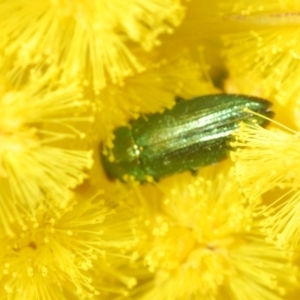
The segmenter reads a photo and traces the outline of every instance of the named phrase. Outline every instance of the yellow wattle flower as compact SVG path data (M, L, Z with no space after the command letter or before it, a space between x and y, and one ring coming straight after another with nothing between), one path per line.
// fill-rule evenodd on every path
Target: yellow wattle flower
M235 163L235 168L236 176L241 185L241 188L251 200L275 188L284 189L283 196L278 196L277 202L269 203L274 215L266 221L265 226L270 237L282 246L291 245L295 247L299 246L300 218L300 169L299 132L293 130L278 123L282 128L265 129L255 124L241 124L240 129L234 133L235 141L231 145L237 149L231 152L231 156Z
M218 174L214 171L205 171L196 178L186 174L168 179L158 185L158 190L151 192L151 188L147 187L142 197L145 197L144 214L139 210L144 228L140 227L136 234L141 241L138 249L139 257L133 264L139 281L139 269L145 265L148 270L148 280L132 291L132 299L155 299L159 300L194 299L249 299L249 293L251 289L253 299L282 299L288 287L297 285L297 268L291 264L291 253L283 250L267 240L267 235L262 234L261 217L257 217L257 212L260 205L260 198L249 204L239 191L238 186L231 171L219 170ZM144 281L146 277L144 273L141 277Z
M299 109L300 90L297 83L300 73L299 61L300 57L300 44L299 42L300 32L299 1L294 0L280 1L282 0L270 1L265 1L255 0L250 3L246 1L222 1L221 5L221 13L234 21L236 25L232 32L225 35L224 40L227 48L225 52L227 63L231 78L235 83L240 91L244 93L261 96L267 99L272 99L280 105L290 105ZM242 29L235 33L235 28Z
M166 108L171 108L175 103L176 97L181 97L187 99L202 95L220 92L205 76L205 66L199 65L192 61L187 53L183 53L178 57L174 57L169 60L165 59L158 63L152 64L144 71L133 76L129 77L124 80L124 85L109 84L93 100L93 105L95 106L97 122L94 123L94 136L96 140L103 139L109 140L113 129L119 126L127 123L130 118L133 119L148 113L162 112Z
M22 299L26 294L26 299L42 299L46 300L61 299L69 299L70 294L75 299L85 299L93 297L101 297L102 292L108 290L108 283L114 280L114 264L119 260L124 260L118 253L129 249L135 242L125 223L129 223L128 212L119 209L100 191L88 198L86 194L77 194L66 210L58 217L51 213L36 210L35 214L38 219L38 224L26 218L22 218L26 226L25 230L16 225L11 229L15 232L15 237L8 237L1 229L0 236L1 246L0 253L0 260L2 264L2 271L0 277L1 290L0 295L1 299ZM96 272L101 273L100 277Z
M86 150L81 141L86 135L75 127L84 122L86 128L90 127L92 118L86 115L89 103L81 98L81 94L75 84L63 87L58 83L52 84L53 78L48 74L43 75L35 74L21 84L12 81L9 72L2 74L7 77L2 79L0 98L0 176L1 180L0 199L0 208L1 224L9 235L13 234L9 225L16 222L25 228L26 226L23 221L24 217L36 220L35 212L37 208L44 210L49 210L58 213L67 206L69 200L72 196L71 188L77 187L87 176L86 172L93 164L92 151Z
M107 146L112 147L112 132L114 128L146 113L160 112L174 104L175 96L190 97L218 92L203 73L202 55L199 46L209 54L214 84L223 89L224 73L229 72L228 82L236 86L239 93L255 94L275 101L274 110L282 121L284 113L300 127L297 115L300 111L298 48L299 0L191 1L187 4L180 0L79 0L13 1L3 0L0 4L0 104L0 267L0 300L36 299L82 299L183 300L288 299L287 291L298 286L299 271L293 263L294 253L286 244L299 245L299 194L297 167L298 141L295 132L265 130L261 134L256 127L249 139L264 139L258 153L241 139L236 164L235 175L221 164L200 171L198 177L182 174L143 186L134 183L122 184L107 179L102 168L99 152L99 141L107 140ZM274 197L259 196L273 187L283 188L282 197L267 208ZM225 57L228 68L219 54L223 49L216 36L223 35L226 45ZM187 12L185 20L172 36L168 36L181 22L185 13L185 3ZM96 192L84 191L92 183ZM181 51L189 47L189 57ZM252 170L261 166L261 173ZM275 165L279 172L271 172ZM255 189L253 180L259 184ZM100 188L106 191L104 197Z
M145 1L137 0L122 1L118 0L111 1L107 0L96 1L70 0L59 1L55 0L37 1L27 3L22 0L17 0L12 2L3 0L0 4L0 34L3 38L0 42L0 48L5 49L5 53L16 57L16 65L23 67L38 63L43 65L47 61L51 64L57 64L68 79L72 80L80 78L81 82L85 84L90 83L95 91L99 92L105 85L108 79L118 83L125 77L143 69L142 65L138 60L128 43L133 42L147 51L154 47L158 42L158 36L163 33L172 32L174 26L178 26L184 16L184 9L179 0L164 0L160 1L150 0ZM10 20L13 14L15 21Z
M231 145L237 149L231 152L231 156L235 163L235 169L237 177L241 184L243 190L249 198L254 199L269 190L277 186L283 188L289 187L296 188L300 187L299 165L300 152L298 151L300 143L298 136L299 133L286 127L285 130L275 128L267 129L263 128L256 124L246 124L242 123L238 131L233 133L235 140Z
M300 192L299 188L297 189L285 189L281 192L275 201L266 208L271 211L269 218L262 223L263 231L267 233L269 239L276 243L279 247L284 248L298 249L300 242L300 224L299 220L300 216L299 209L300 211ZM262 211L265 213L265 210Z

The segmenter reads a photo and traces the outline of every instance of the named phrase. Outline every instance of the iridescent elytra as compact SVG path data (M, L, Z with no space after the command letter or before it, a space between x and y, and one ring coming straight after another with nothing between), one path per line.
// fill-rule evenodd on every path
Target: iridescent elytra
M269 122L264 118L250 112L249 110L272 119L274 114L271 109L271 102L254 96L226 94L200 96L189 100L179 100L171 109L167 109L162 113L154 113L141 116L137 119L129 121L128 125L116 128L114 132L114 143L113 148L108 150L109 154L101 154L104 168L109 178L124 181L131 179L142 182L149 181L149 179L158 180L163 177L188 170L195 171L200 167L216 163L226 158L231 150L229 143L232 131L237 130L241 121L248 121L255 120L259 125L264 126Z

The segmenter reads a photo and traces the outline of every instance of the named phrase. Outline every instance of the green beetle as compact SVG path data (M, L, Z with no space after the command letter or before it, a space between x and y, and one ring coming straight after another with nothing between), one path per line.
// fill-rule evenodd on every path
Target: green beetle
M244 121L256 120L258 124L263 126L267 124L267 120L258 116L245 111L245 108L272 119L274 114L271 110L271 103L266 100L251 96L224 94L216 94L197 97L186 101L177 101L173 108L160 113L149 114L130 121L128 125L117 128L114 132L114 145L109 155L101 155L104 168L109 178L125 181L132 179L142 182L159 179L166 176L188 170L195 171L200 167L216 163L226 158L230 149L231 132L238 129L239 122Z

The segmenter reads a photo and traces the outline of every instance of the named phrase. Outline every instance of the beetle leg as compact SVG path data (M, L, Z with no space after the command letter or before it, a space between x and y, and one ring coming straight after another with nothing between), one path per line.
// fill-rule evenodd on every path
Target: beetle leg
M191 169L190 171L192 175L192 176L196 177L198 175L199 169L197 168L193 168L195 169Z

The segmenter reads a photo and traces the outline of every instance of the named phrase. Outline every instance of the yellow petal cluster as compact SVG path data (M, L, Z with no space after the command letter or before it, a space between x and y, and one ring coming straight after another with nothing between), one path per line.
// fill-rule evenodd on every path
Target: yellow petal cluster
M99 191L86 199L85 193L78 194L72 201L67 210L58 217L50 212L36 210L35 214L38 219L38 225L29 219L23 218L27 229L22 229L17 225L13 227L14 237L7 237L2 231L0 236L3 244L0 251L0 261L3 262L0 280L3 289L0 293L2 299L21 299L25 295L30 299L67 299L69 294L73 294L79 299L84 299L101 294L101 289L105 290L107 286L105 280L111 281L113 265L110 272L106 271L108 261L112 262L117 259L109 259L117 255L116 249L122 249L128 247L134 243L129 234L125 234L126 228L124 223L129 213L123 210L118 213L118 218L111 218L117 214L118 208L103 196L103 191ZM107 279L102 279L101 284L95 287L93 277L94 264L97 264L98 271L106 275Z
M147 300L295 300L299 294L299 245L300 223L299 138L300 118L299 61L300 5L298 0L210 0L127 0L48 0L42 1L0 0L0 288L0 299L7 300L80 300L84 299ZM125 183L107 178L100 155L114 146L114 129L134 119L172 108L178 98L186 99L214 93L235 93L259 96L272 102L275 118L268 127L262 128L253 123L243 124L233 133L231 159L203 169L192 175L188 172L144 184L133 181Z
M253 289L252 296L256 299L280 299L277 295L285 294L287 286L297 283L297 270L291 263L291 254L267 240L267 235L261 232L261 225L263 221L258 213L261 202L259 198L249 203L241 193L232 171L227 168L218 168L217 176L211 171L204 171L195 178L188 174L178 176L176 180L166 180L159 185L159 191L144 191L141 187L141 193L149 205L144 207L146 211L140 219L145 231L137 231L142 244L138 251L140 256L133 266L138 270L144 266L149 270L149 280L133 291L134 299L248 299L250 285Z
M234 133L236 139L232 146L238 148L231 155L232 159L236 161L235 168L236 175L245 194L252 200L270 190L279 189L284 190L283 195L279 196L275 202L269 204L273 211L273 215L266 221L265 228L272 228L272 231L268 230L268 234L272 239L277 241L283 246L290 244L295 248L299 243L299 230L300 226L298 209L300 197L299 191L300 187L299 160L300 155L299 148L299 133L288 128L273 128L269 130L262 128L256 124L241 124L239 131Z
M15 1L0 1L0 12L1 26L0 35L4 37L0 43L0 48L5 49L5 53L16 57L16 63L21 67L28 66L32 64L43 64L45 59L53 63L58 64L65 77L71 80L81 79L82 83L90 82L96 92L103 88L108 80L115 82L121 82L123 78L137 71L141 71L143 67L134 53L134 49L129 48L128 43L133 42L138 44L145 50L150 50L158 41L158 36L163 33L173 31L173 27L179 25L184 15L184 8L179 0L168 0L158 1L152 0L144 1L138 0L122 1L116 0L112 2L107 0L94 1L67 0L63 1L51 0L27 3L22 0ZM14 15L14 22L9 16Z
M83 99L76 85L64 86L59 86L59 82L51 85L50 75L33 74L20 83L11 78L11 72L7 70L2 75L0 102L1 109L0 116L0 134L1 138L0 155L0 175L2 187L0 191L0 206L1 222L8 234L13 234L10 228L10 224L16 222L24 227L23 217L32 218L32 222L36 219L34 211L39 207L39 209L52 210L57 212L66 207L72 195L71 189L81 183L87 176L86 170L91 167L93 160L91 151L83 148L80 144L85 135L76 127L78 123L85 123L89 128L92 120L90 116L85 115L89 104ZM61 144L67 140L74 144L72 148Z
M298 150L299 112L299 91L297 82L299 73L298 65L299 57L299 2L292 0L285 1L254 1L250 4L244 1L238 1L233 5L229 2L220 4L222 15L239 25L245 30L231 31L224 35L226 62L231 76L228 79L226 89L241 93L251 94L266 98L274 102L275 117L280 123L273 121L271 129L265 129L253 124L242 124L238 132L234 133L236 141L231 144L237 149L230 155L235 162L236 175L241 185L241 188L250 200L264 194L266 208L271 212L269 217L263 225L270 238L275 241L282 247L298 248L299 244L299 226L297 209L299 200Z
M126 124L130 118L137 118L141 113L162 112L166 108L171 108L175 103L175 99L174 95L187 99L197 96L209 93L219 93L219 91L209 80L205 80L206 73L205 69L194 62L191 59L186 53L181 53L181 55L170 60L164 60L154 65L149 65L145 71L127 78L124 82L124 86L109 84L93 99L93 106L99 121L95 124L94 130L96 139L107 139L107 142L112 138L108 135L112 133L113 128Z
M226 58L231 76L239 90L244 92L261 96L272 99L280 105L299 105L300 90L294 83L299 78L300 70L299 66L300 52L299 36L300 32L299 2L294 0L280 1L257 1L255 0L250 3L246 1L221 1L220 9L225 18L229 18L236 28L241 28L245 30L236 32L234 28L231 29L232 32L225 35L224 40L226 47Z

